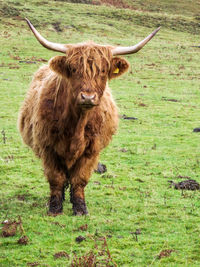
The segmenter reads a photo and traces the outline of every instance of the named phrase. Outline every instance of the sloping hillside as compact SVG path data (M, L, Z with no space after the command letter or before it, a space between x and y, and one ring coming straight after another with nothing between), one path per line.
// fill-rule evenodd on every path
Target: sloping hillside
M199 10L198 1L180 0L175 1L153 0L141 1L121 0L117 1L91 0L74 1L34 0L0 0L0 224L0 256L0 266L48 266L52 267L63 266L106 266L159 266L166 267L199 266L200 259L199 246L200 227L199 222L200 199L198 191L174 189L174 185L185 180L193 179L200 183L200 148L199 144L200 110L200 49L191 46L200 43ZM100 161L107 166L107 172L103 174L93 174L86 190L86 198L90 216L74 218L67 190L63 215L55 217L47 216L47 209L49 198L49 187L44 177L41 163L22 142L16 126L19 109L28 89L34 72L43 64L48 64L48 60L59 53L47 50L39 44L24 21L24 17L28 17L42 35L50 41L62 43L75 43L91 40L97 43L128 46L139 42L161 24L161 29L153 39L137 54L124 56L130 63L130 69L126 74L109 82L115 100L119 108L120 122L118 132L113 138L112 143L102 152Z
M52 9L47 1L35 2L35 11L38 12L37 8L43 9L48 9L53 12L56 11L56 6L60 6L69 2L83 4L97 5L97 7L92 10L92 14L88 14L91 16L101 16L103 20L108 19L124 20L138 25L149 27L156 27L160 24L166 28L178 31L184 31L196 34L200 34L200 3L197 1L184 0L186 1L177 0L179 1L165 1L151 0L143 2L138 0L133 2L128 0L99 0L95 1L89 0L74 0L70 1L60 0L52 1ZM19 19L24 17L25 15L31 18L31 14L29 15L29 10L28 6L33 6L27 2L24 9L23 0L20 3L14 0L10 2L0 1L0 13L2 18L2 22L5 22L4 18L9 18ZM98 5L109 6L109 8L97 8ZM60 19L63 23L66 19L63 15Z

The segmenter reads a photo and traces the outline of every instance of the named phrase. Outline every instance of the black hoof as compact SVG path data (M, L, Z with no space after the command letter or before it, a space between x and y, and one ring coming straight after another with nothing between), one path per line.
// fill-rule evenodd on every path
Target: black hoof
M60 197L56 196L52 196L50 197L49 210L49 214L54 214L52 215L61 214L63 210L62 199Z
M80 198L75 198L77 199L73 199L72 206L73 204L73 215L77 216L88 215L87 207L84 200Z

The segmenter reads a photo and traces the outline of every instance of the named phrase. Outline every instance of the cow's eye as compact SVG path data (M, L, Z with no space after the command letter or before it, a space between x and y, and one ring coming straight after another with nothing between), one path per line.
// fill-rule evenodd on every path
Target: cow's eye
M73 68L72 71L72 73L75 73L76 72L76 68Z

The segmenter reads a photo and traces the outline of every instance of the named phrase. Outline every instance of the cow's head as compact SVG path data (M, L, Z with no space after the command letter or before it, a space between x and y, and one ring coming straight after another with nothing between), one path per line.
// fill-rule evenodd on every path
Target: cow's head
M99 105L100 100L106 87L107 80L118 76L125 72L128 69L129 65L125 59L117 57L113 57L110 48L97 45L93 43L82 44L73 46L69 46L65 56L56 56L50 60L50 66L52 70L63 76L67 78L71 86L70 86L73 97L76 101L77 105L85 109L90 108L94 106Z
M26 20L37 39L42 45L48 49L65 53L65 56L56 56L50 60L50 67L53 71L66 78L71 85L71 93L77 105L84 109L88 109L98 105L99 104L104 91L106 87L107 80L114 78L119 76L128 70L129 64L125 59L116 56L137 53L158 31L160 27L153 32L137 45L129 47L118 47L97 45L97 44L91 42L83 44L70 45L66 45L50 42L43 38L33 26L27 18Z

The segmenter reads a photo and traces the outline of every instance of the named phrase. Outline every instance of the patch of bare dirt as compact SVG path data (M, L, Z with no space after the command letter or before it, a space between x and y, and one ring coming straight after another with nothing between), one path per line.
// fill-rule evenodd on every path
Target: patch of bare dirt
M125 148L121 148L120 150L119 148L119 151L125 153L129 151Z
M88 227L88 225L86 224L82 225L78 228L78 230L83 231L87 231Z
M66 2L75 3L88 4L93 4L91 0L56 0L54 1Z
M25 235L23 236L19 239L17 243L21 245L27 245L29 241L28 237Z
M137 105L140 107L147 107L147 105L141 102L140 101Z
M2 229L2 234L1 232L2 237L11 237L16 235L18 228L22 236L21 236L17 242L19 244L23 245L27 245L29 240L28 241L28 237L25 234L25 232L23 226L21 217L19 215L18 220L19 221L15 220L5 220L1 223L4 225Z
M62 32L63 31L60 24L62 23L60 22L54 22L56 23L52 23L53 28L57 31L55 32Z
M49 61L43 58L38 58L34 56L33 56L30 58L24 58L24 59L21 57L17 55L14 55L10 54L10 57L11 59L19 61L19 63L30 63L43 62L47 62Z
M75 267L79 266L86 267L103 266L107 267L111 266L116 267L117 265L114 261L111 255L107 242L106 237L102 236L97 237L96 233L94 237L93 235L87 236L94 241L94 251L92 250L87 253L83 255L79 256L74 251L74 256L71 264L70 267Z
M7 63L9 64L2 63L1 65L0 63L0 67L4 67L2 68L7 67L10 69L19 69L20 68L17 64L13 63Z
M30 262L26 264L28 265L26 266L33 266L31 267L38 266L41 264L37 262L31 262L33 263Z
M62 224L58 222L51 222L52 224L57 225L62 228L65 228L67 226L64 224Z
M125 187L119 187L119 190L124 191L128 190L127 189L127 187L123 186Z
M18 195L17 198L19 201L25 201L26 197L26 195Z
M15 221L5 220L5 221L1 223L4 225L2 229L2 237L8 237L15 236L17 231L17 228L19 224L19 222Z
M178 175L177 178L184 179L191 179L191 177L187 176Z
M90 252L86 254L79 257L75 254L72 262L70 267L75 267L79 266L88 267L92 267L97 266L96 263L96 257L93 251L90 251Z
M179 100L171 98L162 97L162 100L172 102L181 102Z
M63 257L70 259L68 258L70 258L68 253L64 252L66 251L60 251L62 252L58 252L54 254L54 258L57 259Z
M173 251L174 253L174 250L170 249L165 249L167 250L162 250L158 256L159 259L166 257L169 257L170 256Z

